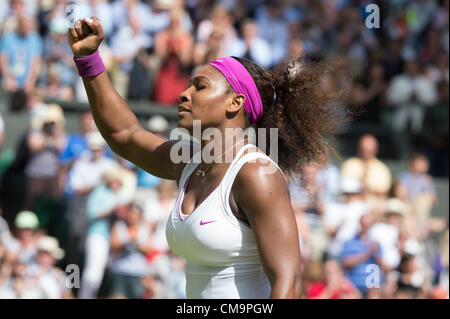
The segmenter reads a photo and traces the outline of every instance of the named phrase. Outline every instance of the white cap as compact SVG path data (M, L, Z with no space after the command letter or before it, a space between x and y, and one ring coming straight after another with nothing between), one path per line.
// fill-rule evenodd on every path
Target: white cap
M414 256L419 254L421 252L421 248L420 245L417 240L413 239L408 239L404 244L404 250L407 254L412 255Z
M362 186L359 180L355 178L349 177L344 177L341 179L340 186L340 192L343 193L361 193L362 191Z
M38 218L34 212L25 210L18 213L15 219L15 226L20 229L37 229L39 226L39 222Z
M163 116L159 115L155 115L149 119L147 123L147 128L152 132L159 132L164 133L168 128L169 124L168 122Z

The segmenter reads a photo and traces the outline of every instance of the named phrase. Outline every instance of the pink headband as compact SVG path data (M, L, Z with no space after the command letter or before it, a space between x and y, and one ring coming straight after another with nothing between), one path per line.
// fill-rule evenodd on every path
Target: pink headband
M249 121L250 125L258 121L261 117L263 113L263 107L260 95L253 79L245 67L237 60L231 57L227 57L223 58L220 58L215 61L208 63L218 69L226 78L236 94L243 94L245 97L244 107L249 116Z

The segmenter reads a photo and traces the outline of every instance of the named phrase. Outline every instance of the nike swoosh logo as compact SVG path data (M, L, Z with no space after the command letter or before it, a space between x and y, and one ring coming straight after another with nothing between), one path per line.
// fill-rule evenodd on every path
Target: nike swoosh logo
M200 226L201 226L215 222L215 220L204 222L201 220L200 222Z

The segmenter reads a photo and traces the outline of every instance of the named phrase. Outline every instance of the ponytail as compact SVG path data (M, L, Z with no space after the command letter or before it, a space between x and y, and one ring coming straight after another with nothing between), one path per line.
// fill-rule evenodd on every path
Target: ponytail
M256 128L278 128L278 163L281 169L290 175L302 173L304 165L311 162L322 162L331 149L338 158L339 156L336 151L326 140L341 132L345 123L353 119L357 112L349 107L345 107L344 102L347 92L341 91L323 91L321 83L322 76L328 73L333 69L330 64L292 60L285 61L280 64L271 72L263 69L248 59L237 58L247 69L256 83L263 103L263 115L256 124ZM270 153L270 135L266 134L266 153Z

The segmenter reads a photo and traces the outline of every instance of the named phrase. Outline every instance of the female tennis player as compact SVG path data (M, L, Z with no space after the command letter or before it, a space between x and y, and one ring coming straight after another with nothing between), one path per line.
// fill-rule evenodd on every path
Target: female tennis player
M104 36L100 22L95 16L78 21L68 32L69 41L79 73L82 77L96 125L114 152L154 175L177 181L180 191L167 225L166 233L168 242L173 251L186 259L186 293L188 298L301 298L301 261L298 232L286 180L282 172L300 172L304 164L325 154L328 146L322 135L332 133L342 123L328 105L334 96L319 91L320 67L293 68L291 64L285 62L272 73L263 69L249 60L230 57L219 59L198 69L191 79L187 89L180 94L178 126L186 129L192 134L194 120L201 120L201 129L216 128L222 133L219 141L215 135L201 142L201 150L210 143L224 145L226 128L246 129L251 125L256 128L278 128L278 164L244 137L229 147L221 146L215 161L196 163L173 163L169 152L178 140L166 140L143 129L134 114L112 86L97 50ZM268 162L274 168L272 173L266 174ZM229 153L233 154L231 163L224 160Z

